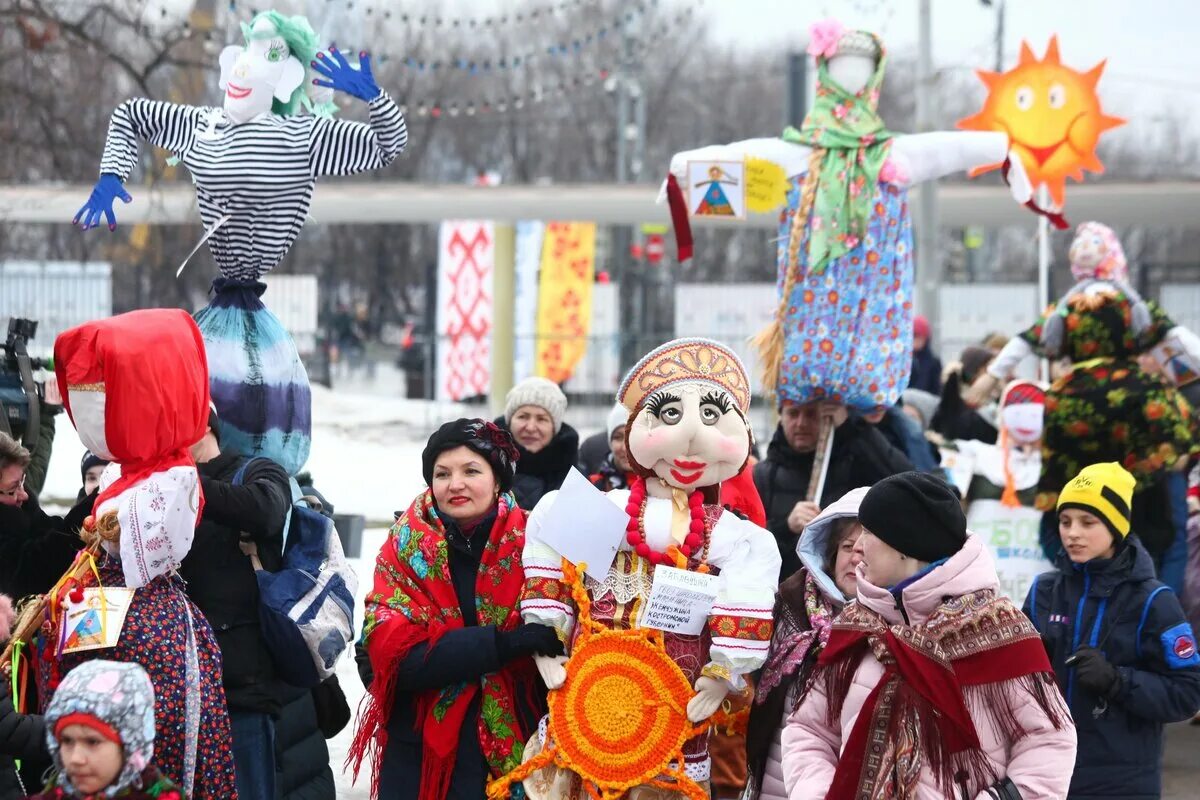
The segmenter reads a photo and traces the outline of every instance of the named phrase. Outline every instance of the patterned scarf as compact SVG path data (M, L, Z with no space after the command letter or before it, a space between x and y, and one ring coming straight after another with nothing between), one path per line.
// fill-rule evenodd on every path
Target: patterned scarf
M778 626L756 690L755 702L761 706L773 689L796 674L813 648L818 652L824 648L832 631L832 625L836 612L833 606L819 589L813 576L805 569L803 591L803 602L808 628L801 628L801 622L791 613L777 614ZM780 605L784 604L783 589L781 585L780 594Z
M820 152L819 169L810 168L806 178L806 190L815 185L815 196L810 220L797 219L796 225L808 225L808 270L821 275L829 262L855 249L864 237L873 211L872 203L881 170L889 152L888 140L893 138L876 111L887 58L882 43L875 37L881 51L875 72L860 93L850 94L829 76L827 57L817 57L818 82L814 104L800 130L789 126L781 137L788 142L807 145Z
M375 675L347 762L353 764L356 776L364 758L369 758L373 767L372 797L378 797L379 765L386 748L386 724L395 699L397 666L414 647L423 643L431 647L447 632L465 627L450 573L448 543L430 490L418 497L392 529L377 559L373 592L366 597L363 641L368 650ZM423 745L419 800L444 800L453 772L460 731L475 695L482 692L478 740L494 777L502 776L520 764L528 731L521 730L514 709L518 692L532 693L534 685L533 661L525 658L479 679L417 694L416 717ZM525 516L511 493L504 493L478 568L475 601L479 624L511 630L521 623L518 604L524 581L520 558L524 540Z
M1001 737L1011 742L1026 734L1013 706L1032 696L1058 729L1070 722L1068 713L1056 696L1053 672L1037 631L1012 603L989 589L946 600L929 620L916 626L890 625L861 603L850 603L834 622L832 635L818 662L829 700L828 721L839 719L846 694L864 655L870 651L884 667L883 676L866 699L844 747L826 800L900 800L916 797L922 771L929 769L944 796L975 795L995 780L967 705L986 717ZM1021 681L1025 692L1005 692L1005 681Z

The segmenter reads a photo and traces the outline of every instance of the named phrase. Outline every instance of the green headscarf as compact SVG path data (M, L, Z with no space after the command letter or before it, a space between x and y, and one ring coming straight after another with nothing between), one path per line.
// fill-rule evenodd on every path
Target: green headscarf
M810 220L807 264L810 271L820 274L830 261L854 249L866 234L878 177L888 153L887 142L894 134L887 130L876 111L887 58L882 43L874 34L870 34L879 46L879 56L874 74L860 93L852 95L829 77L826 56L817 57L818 79L815 102L800 131L790 126L782 133L785 141L802 144L824 151L819 170L808 174L806 181L817 181Z

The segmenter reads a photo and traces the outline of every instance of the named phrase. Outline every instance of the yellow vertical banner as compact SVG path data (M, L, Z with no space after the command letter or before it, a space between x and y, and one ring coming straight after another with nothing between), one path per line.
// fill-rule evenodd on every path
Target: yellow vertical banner
M538 298L535 374L561 384L569 378L587 350L595 265L595 223L555 222L546 225L541 259Z

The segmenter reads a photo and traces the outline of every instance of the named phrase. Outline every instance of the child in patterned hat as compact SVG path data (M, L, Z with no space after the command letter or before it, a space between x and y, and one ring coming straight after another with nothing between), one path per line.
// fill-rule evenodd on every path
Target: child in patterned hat
M42 793L32 796L29 800L76 800L108 798L127 800L184 800L183 792L153 765L155 727L153 686L146 672L138 664L95 660L80 665L67 674L53 696L45 717L47 745L55 767L55 773Z

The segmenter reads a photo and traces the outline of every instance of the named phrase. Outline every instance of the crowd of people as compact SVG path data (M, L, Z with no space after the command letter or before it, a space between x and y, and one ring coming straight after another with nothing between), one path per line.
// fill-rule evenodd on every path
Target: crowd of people
M265 11L243 26L245 42L221 53L223 110L131 99L114 110L97 185L75 221L87 229L109 222L145 139L172 151L191 171L217 268L212 302L196 314L154 308L85 323L58 336L53 367L62 404L86 448L77 503L62 517L45 512L37 499L50 453L0 434L0 639L7 642L0 693L0 799L323 800L337 796L327 742L353 719L334 669L352 641L365 692L346 765L381 800L725 800L729 798L1145 799L1161 796L1164 725L1199 713L1200 505L1200 437L1187 388L1200 374L1200 340L1131 288L1120 241L1100 223L1080 225L1070 256L1076 285L1024 333L987 338L943 369L929 321L911 316L912 236L904 194L912 183L1005 157L1012 143L1001 133L893 136L875 113L886 59L877 35L824 24L813 38L819 85L810 119L764 146L787 161L788 201L780 216L780 313L760 343L779 422L771 437L752 429L750 373L725 343L681 337L647 352L620 382L603 430L581 443L560 385L529 377L508 391L500 418L448 420L429 436L419 465L426 488L400 511L375 559L360 630L353 631L355 579L332 529L331 508L301 472L311 445L311 392L292 338L260 300L263 275L283 259L305 220L316 178L387 167L408 142L402 109L375 83L367 53L354 66L333 46L321 51L308 20ZM334 89L368 104L369 124L330 119ZM1053 385L1017 376L1032 354L1057 362ZM663 189L674 206L680 193L674 173Z
M712 736L711 796L735 797L747 786L762 798L816 797L856 782L871 736L879 736L886 766L908 781L897 796L958 796L987 777L991 796L1150 797L1159 794L1163 725L1200 712L1200 670L1189 620L1136 531L1135 477L1117 463L1089 465L1062 489L1050 517L1057 534L1054 568L1036 577L1021 609L999 591L993 548L967 527L968 493L958 491L945 468L917 472L904 443L884 433L887 417L819 404L783 406L763 460L750 455L723 483L751 476L750 502L744 488L715 498L734 519L760 518L770 535L774 633L764 659L737 692L751 709L746 736ZM585 471L596 489L626 494L646 471L629 453L630 410L618 403L600 433L580 449L562 390L547 380L531 377L510 391L502 418L449 421L431 436L421 460L427 488L399 518L378 559L360 644L360 670L372 701L357 734L363 755L375 758L379 798L484 797L487 784L520 765L547 711L547 663L563 665L571 637L554 615L530 615L530 545L541 501L554 498L572 466ZM222 676L196 734L186 734L184 699L156 698L156 713L177 713L176 737L145 737L145 671L119 647L105 652L110 661L68 660L46 704L40 681L0 700L0 798L32 795L50 764L67 776L62 797L91 796L93 783L171 798L190 735L198 770L192 797L335 797L325 740L347 724L351 715L335 679L307 691L281 681L258 626L255 568L278 569L290 503L289 478L276 463L221 450L216 413L212 409L193 448L206 499L193 546L177 572L194 617L203 675ZM85 511L96 498L105 461L88 452L80 465L80 503L64 518L46 514L24 484L29 452L0 435L0 591L15 598L49 592L83 545ZM184 674L188 642L170 637L175 600L165 593L142 623L167 670ZM806 500L822 413L831 415L835 428L821 501ZM940 408L905 399L898 419L919 426ZM542 797L575 797L569 784L546 780ZM949 441L940 430L922 430L921 442L933 452ZM131 702L106 703L117 683L128 683ZM934 690L939 676L953 675L961 695ZM100 576L118 584L119 563L102 563ZM922 644L921 659L903 657L900 642ZM970 409L982 423L1001 426L999 414ZM105 760L106 742L124 755ZM287 757L287 747L303 747L304 757Z

